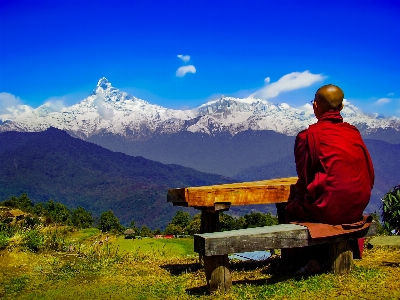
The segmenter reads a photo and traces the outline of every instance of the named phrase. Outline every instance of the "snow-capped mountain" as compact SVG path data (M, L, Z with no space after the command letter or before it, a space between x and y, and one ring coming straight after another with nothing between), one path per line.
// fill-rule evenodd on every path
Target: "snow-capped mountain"
M271 130L288 135L294 135L316 121L310 103L300 108L293 108L284 103L278 104L263 100L250 97L244 99L225 97L206 103L192 110L174 110L151 104L112 87L111 83L104 76L99 81L91 95L77 104L55 111L50 105L46 104L34 109L25 105L9 108L7 114L0 115L0 131L41 131L51 126L67 131L84 139L95 135L109 133L125 137L131 140L142 140L159 133L174 133L183 131L198 132L212 135L219 132L228 132L233 135L246 130ZM365 132L373 131L382 128L393 128L400 132L400 118L383 119L363 114L355 107L347 102L342 112L346 121L360 128Z

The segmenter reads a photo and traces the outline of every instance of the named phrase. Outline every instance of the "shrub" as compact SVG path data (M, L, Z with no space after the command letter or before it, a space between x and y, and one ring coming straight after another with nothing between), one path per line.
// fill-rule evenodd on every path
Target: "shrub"
M66 234L64 231L55 229L55 231L51 231L46 234L45 236L44 243L44 247L46 247L46 249L56 251L60 251L65 249L69 243L65 238Z
M7 246L9 242L9 238L4 232L0 232L0 250L5 249Z
M44 247L44 236L37 230L31 230L27 231L24 237L23 242L24 246L28 249L34 252L38 252L40 250Z
M400 184L391 189L382 199L382 218L385 229L395 235L400 235L400 229L399 231L400 225Z

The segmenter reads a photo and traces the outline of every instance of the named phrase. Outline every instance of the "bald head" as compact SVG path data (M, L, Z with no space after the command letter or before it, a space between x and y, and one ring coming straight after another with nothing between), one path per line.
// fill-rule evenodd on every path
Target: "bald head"
M344 95L343 91L338 87L334 85L330 84L326 85L325 85L318 89L315 95L315 100L318 106L325 111L334 110L341 110L343 101Z

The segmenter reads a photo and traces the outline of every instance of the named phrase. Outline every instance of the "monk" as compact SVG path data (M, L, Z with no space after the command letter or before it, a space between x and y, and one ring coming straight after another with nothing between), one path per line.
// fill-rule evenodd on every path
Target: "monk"
M368 151L357 128L343 121L340 112L344 107L343 103L344 93L339 87L329 84L318 89L313 100L313 109L318 122L298 134L295 143L294 151L298 180L296 184L297 194L294 200L287 205L285 210L287 221L314 222L336 225L354 223L362 220L362 214L369 201L374 181L374 172L372 162ZM320 270L321 260L310 260L306 267L299 270L300 274L305 272L316 273ZM311 252L316 253L322 251L317 249Z
M320 222L334 225L354 223L362 220L362 214L369 201L374 181L374 172L372 162L368 151L357 128L343 121L340 112L344 107L343 103L344 93L339 87L329 84L318 89L313 100L313 109L318 122L298 134L295 143L294 152L298 179L296 186L298 193L296 199L288 204L286 208L286 217L288 221Z

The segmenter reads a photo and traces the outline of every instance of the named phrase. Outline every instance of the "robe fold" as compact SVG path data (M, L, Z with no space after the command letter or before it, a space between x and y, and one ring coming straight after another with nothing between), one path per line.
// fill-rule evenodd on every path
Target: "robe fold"
M296 139L294 150L298 180L296 184L298 194L295 200L289 203L286 208L287 221L319 222L334 225L354 223L362 220L362 214L369 201L374 181L374 172L372 162L368 151L357 128L343 121L339 111L329 111L319 117L318 122L307 129L299 133Z

